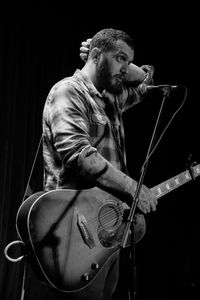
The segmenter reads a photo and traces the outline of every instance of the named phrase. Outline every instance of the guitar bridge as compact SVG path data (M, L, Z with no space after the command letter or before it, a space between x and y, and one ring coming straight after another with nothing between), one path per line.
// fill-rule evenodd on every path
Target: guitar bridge
M87 223L86 219L85 219L84 215L78 214L77 213L78 225L79 229L82 237L86 245L91 249L95 247L96 246L92 235L90 231L89 230L86 225Z

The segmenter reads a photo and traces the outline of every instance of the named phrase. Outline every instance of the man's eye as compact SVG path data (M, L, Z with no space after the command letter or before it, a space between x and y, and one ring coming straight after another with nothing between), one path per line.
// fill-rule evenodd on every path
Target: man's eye
M118 56L117 59L117 61L125 61L125 58L122 56Z

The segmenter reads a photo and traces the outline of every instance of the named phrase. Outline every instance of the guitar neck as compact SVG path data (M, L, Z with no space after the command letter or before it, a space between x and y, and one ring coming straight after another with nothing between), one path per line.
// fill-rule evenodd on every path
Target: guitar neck
M197 165L191 168L191 171L187 170L183 172L160 184L152 188L151 189L151 190L157 198L159 198L165 195L175 189L190 181L194 179L200 175L200 164Z

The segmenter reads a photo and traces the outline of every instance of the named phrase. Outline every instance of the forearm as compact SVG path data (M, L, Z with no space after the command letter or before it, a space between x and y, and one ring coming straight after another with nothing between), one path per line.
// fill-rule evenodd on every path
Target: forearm
M132 63L130 65L129 63L127 76L126 78L127 82L134 82L135 84L139 84L144 81L145 77L146 77L146 73L143 69Z
M149 84L151 84L153 80L154 71L154 67L150 65L144 65L140 67L132 63L131 63L128 68L128 73L126 79L126 80L131 86L131 82L134 86L137 86L142 83Z
M130 201L132 198L136 189L136 181L135 181L124 173L112 166L107 160L102 157L99 153L95 152L87 157L82 161L79 169L82 176L86 176L87 179L92 182L97 186L121 199L121 200L130 204Z

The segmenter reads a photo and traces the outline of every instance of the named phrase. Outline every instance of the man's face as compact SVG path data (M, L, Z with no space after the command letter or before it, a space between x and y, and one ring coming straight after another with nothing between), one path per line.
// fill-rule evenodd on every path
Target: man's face
M126 43L122 41L118 41L116 46L117 46L115 50L105 53L101 53L100 58L98 62L96 72L97 70L97 76L98 84L102 89L106 89L107 91L111 93L116 94L121 93L122 89L123 82L127 74L128 68L129 63L132 62L134 56L134 52Z

